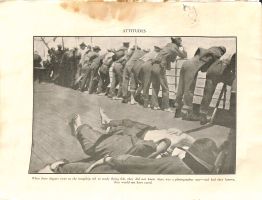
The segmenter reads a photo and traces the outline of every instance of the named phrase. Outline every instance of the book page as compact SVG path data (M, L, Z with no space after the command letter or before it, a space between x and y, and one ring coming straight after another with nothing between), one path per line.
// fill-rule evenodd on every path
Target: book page
M92 198L96 199L175 198L190 200L259 198L261 194L259 188L261 162L259 161L261 148L260 120L261 111L261 51L262 46L261 33L261 5L255 2L193 3L127 3L77 2L4 2L0 3L1 29L0 105L1 109L0 150L0 199L51 199Z

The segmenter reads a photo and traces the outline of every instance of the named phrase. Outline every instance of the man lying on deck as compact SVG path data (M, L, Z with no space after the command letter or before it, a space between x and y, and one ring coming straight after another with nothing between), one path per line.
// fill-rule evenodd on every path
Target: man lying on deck
M128 154L115 157L106 156L105 158L99 160L90 166L84 173L90 173L94 169L99 166L103 165L107 165L121 173L136 174L212 174L216 173L216 164L218 152L218 149L214 141L208 138L202 138L197 140L196 140L188 150L183 150L186 152L183 158L176 156L167 157L156 159L145 158L138 156L126 155Z
M171 152L177 145L184 146L190 146L194 142L194 138L188 135L183 133L179 130L174 128L161 130L158 130L154 127L138 122L127 119L120 120L116 120L110 119L104 112L100 107L101 124L106 130L104 133L93 129L94 128L87 124L82 124L81 120L79 115L75 115L71 122L71 126L73 134L78 140L81 145L84 152L88 155L92 157L96 160L101 158L107 155L116 156L128 153L129 154L136 155L144 157L155 157L161 153L165 152L169 147L168 151Z
M72 163L63 160L59 161L47 166L43 169L38 172L41 173L107 173L146 174L217 174L216 166L219 150L213 140L206 138L202 138L195 141L188 150L182 150L186 152L183 157L179 156L164 157L159 159L145 158L140 156L136 156L127 154L116 156L107 156L95 162L83 162L83 161Z
M154 127L127 119L119 120L112 120L106 115L102 109L100 109L101 122L106 131L103 133L93 129L90 125L82 123L79 115L75 115L70 124L74 135L80 143L84 152L92 158L88 160L96 161L108 155L114 157L125 154L150 158L155 158L166 151L165 155L171 154L176 147L191 146L195 139L179 130L174 128L168 129L158 130Z

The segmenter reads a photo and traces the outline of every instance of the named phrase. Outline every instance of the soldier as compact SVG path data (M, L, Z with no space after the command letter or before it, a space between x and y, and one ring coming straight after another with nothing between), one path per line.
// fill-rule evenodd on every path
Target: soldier
M44 78L46 81L50 81L50 78L53 72L52 69L52 65L49 58L47 58L47 59L43 61L43 66L46 70L46 72Z
M166 76L166 70L170 70L171 68L171 62L175 62L177 55L181 58L185 58L187 57L187 53L182 45L182 39L178 37L179 38L172 38L171 36L171 43L169 43L160 51L155 60L153 64L152 75L152 100L153 108L154 110L158 110L160 109L158 101L158 95L161 85L162 91L162 106L161 106L164 111L172 112L172 111L169 107L169 91L168 84Z
M84 54L83 53L80 62L81 68L80 77L78 78L79 82L79 90L83 92L88 89L90 77L91 68L90 67L90 62L89 62L91 54L92 54L91 47L89 44L87 47L86 45L86 50ZM77 80L76 83L78 82Z
M62 55L60 63L59 72L59 84L62 86L68 87L67 82L67 75L69 72L70 65L69 60L69 50L67 50L65 49L63 54Z
M41 74L42 64L41 66L42 59L38 52L36 51L34 51L33 60L33 64L34 70L33 68L34 77L34 81L37 81L37 79L40 84L42 80L42 72Z
M155 158L142 157L141 155L136 155L129 153L118 155L108 154L95 162L89 160L85 162L83 161L71 163L68 161L63 159L46 166L37 173L106 173L137 174L210 174L233 173L235 172L235 167L233 162L235 161L234 152L228 157L223 157L226 159L222 166L219 166L219 158L221 154L220 149L212 139L206 138L198 138L188 149L180 148L179 154L155 159ZM228 148L224 150L223 154L230 153L231 148Z
M153 62L156 57L160 51L161 49L160 47L156 46L154 46L154 51L150 52L149 52L143 56L140 60L142 62L140 66L138 65L137 64L134 68L134 71L138 71L135 73L138 74L138 78L142 84L143 94L143 103L145 108L146 108L150 107L149 102L149 91L151 83L151 78L152 68Z
M110 90L108 97L113 99L114 100L121 100L122 98L122 87L123 73L123 69L126 62L131 53L128 52L129 46L129 42L124 42L122 47L116 51L114 56L113 57L114 62L112 65L112 80ZM117 95L116 94L116 88L119 83L119 87Z
M89 89L88 87L89 94L92 94L96 89L98 82L99 77L98 72L100 65L101 67L102 60L100 55L99 54L99 53L101 50L99 46L95 46L94 48L93 46L93 53L90 57L90 66L91 70L90 77Z
M143 89L143 74L141 73L142 65L144 62L144 60L140 59L144 57L145 56L142 56L142 57L138 59L137 60L134 64L134 65L131 71L131 76L130 85L132 86L133 90L133 95L131 91L131 105L133 105L139 103L137 102L142 103L141 93ZM150 49L144 49L143 52L144 55L149 53L150 51Z
M64 75L64 68L61 64L62 58L64 51L62 49L62 45L58 44L60 45L57 45L57 50L55 52L55 68L54 66L56 73L54 77L54 81L59 84L62 85L63 85Z
M77 67L78 67L81 56L77 48L74 48L70 50L65 52L62 59L62 64L64 67L65 71L64 84L66 87L70 87L73 88L76 74L77 72Z
M114 54L114 50L108 50L108 51L104 56L103 58L101 67L99 69L99 78L97 94L102 95L104 91L105 93L108 86L110 83L110 79L109 70L113 62L113 60L112 58Z
M225 52L225 47L212 47L208 49L198 48L196 52L195 53L194 57L188 60L183 63L180 71L180 75L178 88L176 98L176 104L175 102L176 110L175 117L178 117L177 118L182 116L182 119L187 120L194 121L199 120L197 116L193 114L193 99L195 86L197 78L196 78L199 70L203 71L209 68L210 65L222 56Z
M136 88L136 84L134 78L134 73L132 73L132 71L133 67L137 64L138 60L146 53L139 47L134 47L136 46L132 47L135 49L133 54L127 62L124 69L123 74L123 81L122 88L123 98L122 103L127 103L128 101L128 92L129 80L130 82L131 101L131 104L135 104L136 103L134 99L135 95ZM131 82L130 80L131 77Z
M75 74L75 78L74 78L75 80L73 88L76 89L78 88L78 85L81 73L82 63L81 65L85 52L86 54L87 48L86 50L87 45L83 42L79 45L80 49L78 49L78 51L80 58L79 62L77 66L77 70Z
M207 117L209 106L216 88L217 84L221 82L227 85L232 85L235 78L236 62L236 54L233 54L231 58L229 59L218 60L211 65L208 69L207 71L204 92L200 107L200 124L203 125L207 123L208 122Z
M55 50L52 46L52 48L48 50L49 59L50 59L51 70L50 77L51 81L54 81L55 79L55 75L57 75L58 71L57 73L56 62Z

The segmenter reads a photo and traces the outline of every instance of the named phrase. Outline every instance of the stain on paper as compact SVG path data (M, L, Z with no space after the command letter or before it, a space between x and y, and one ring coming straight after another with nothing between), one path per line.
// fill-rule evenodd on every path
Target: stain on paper
M60 4L63 9L77 13L86 15L93 19L102 20L110 19L114 19L120 21L132 21L136 19L142 15L140 14L145 14L149 12L153 13L155 9L161 8L163 4L159 3L148 3L144 7L142 2L142 4L138 3L131 3L127 2L123 3L123 1L113 2L104 2L100 0L101 1L91 2L90 1L84 2L70 1L66 1ZM140 16L137 16L139 12Z

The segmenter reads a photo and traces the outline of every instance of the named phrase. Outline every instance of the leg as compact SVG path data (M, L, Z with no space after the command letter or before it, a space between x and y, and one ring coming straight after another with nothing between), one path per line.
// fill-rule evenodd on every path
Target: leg
M104 76L106 76L104 74L100 72L100 74L98 82L97 94L99 94L103 92L104 84L104 78L105 80Z
M196 80L197 80L195 77L197 72L197 68L193 65L189 65L185 72L184 79L185 84L184 87L184 94L182 112L182 117L184 120L197 121L199 120L199 116L193 113L193 102L194 92L196 84Z
M140 74L142 68L142 64L145 63L141 60L137 60L134 65L131 71L131 81L134 81L134 83L133 83L136 90L136 96L141 96L142 86L142 80L140 76L141 72Z
M129 74L128 66L126 66L123 71L123 78L122 89L123 101L121 102L126 103L128 102L128 88L130 75Z
M134 72L131 72L130 88L131 96L131 105L137 104L137 102L135 100L137 85L135 78L135 76Z
M99 108L100 117L101 119L101 123L102 125L106 125L110 123L112 120L113 119L111 119L107 116L102 108Z
M158 96L160 88L160 66L159 64L155 64L154 66L153 64L152 79L152 93L151 102L154 110L155 109L160 109L158 101Z
M71 131L72 135L75 135L73 136L77 135L77 131L78 127L80 127L82 124L81 119L79 114L75 114L70 123L69 124L71 128Z
M147 108L149 104L149 91L152 80L151 81L152 73L152 67L151 63L147 63L149 62L145 63L142 67L142 69L140 73L141 81L142 79L143 95L144 107Z
M79 89L80 91L84 91L84 89L86 78L86 74L82 75L82 77L79 81Z
M91 70L88 66L88 68L84 70L84 74L82 79L81 81L80 88L82 92L86 90L87 89L89 88L87 86L89 85L90 77Z
M110 83L110 78L109 71L107 71L107 73L105 75L103 87L103 91L105 91L106 93L107 89L107 88Z
M206 79L205 85L204 92L200 107L200 116L201 120L200 122L202 125L206 123L207 123L207 115L210 103L212 99L212 97L215 91L217 84L218 83L210 79Z
M122 91L123 75L123 68L122 64L119 64L117 68L116 69L116 75L119 85L119 87L116 100L122 100Z
M117 157L108 159L107 161L113 168L117 170L121 173L138 174L189 174L193 172L188 168L185 168L184 165L179 164L182 162L177 158L173 157L162 158L158 159L153 159L145 158L138 156L124 155L122 155Z
M169 89L166 75L166 71L167 70L163 69L160 72L160 83L162 90L162 109L166 110L167 111L171 111L171 109L169 107Z
M183 105L182 101L184 93L185 81L184 76L184 72L185 70L183 66L182 67L180 71L180 74L178 87L176 97L176 101L175 105L176 109L175 116L177 118L181 116L181 109Z
M111 98L115 96L115 92L117 84L118 84L117 78L116 75L117 77L116 73L115 66L113 66L112 75L112 80L110 90L109 97L111 97Z
M93 93L93 89L95 82L94 84L95 74L95 69L91 69L90 72L90 81L88 87L89 94L92 94Z

